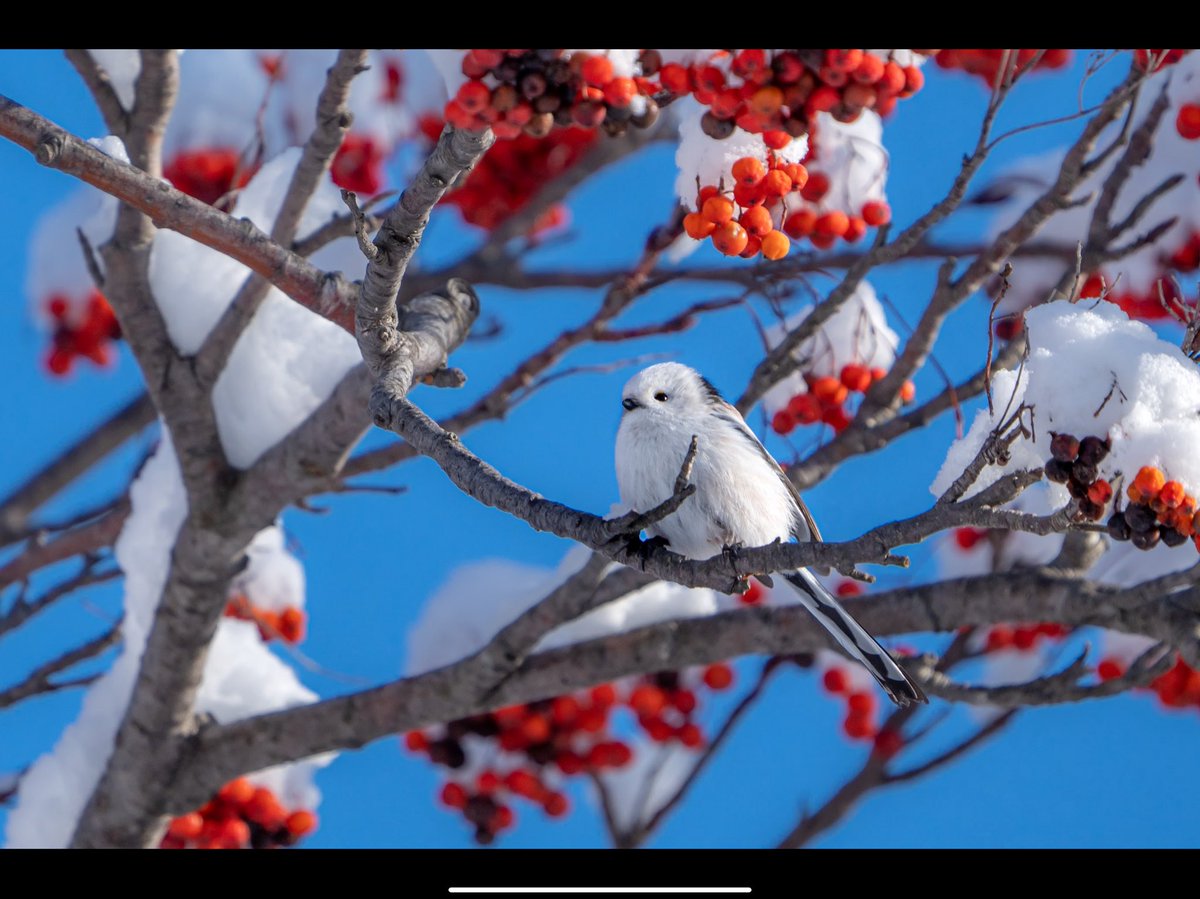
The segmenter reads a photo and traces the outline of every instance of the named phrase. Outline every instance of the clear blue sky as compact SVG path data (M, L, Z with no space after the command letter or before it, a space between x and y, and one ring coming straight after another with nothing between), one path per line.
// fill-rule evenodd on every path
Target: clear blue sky
M1200 842L1194 760L1200 726L1194 711L1166 713L1141 695L1024 712L1002 737L924 780L871 795L845 822L817 843L822 846L1189 846ZM403 496L359 495L319 499L330 515L288 511L284 522L307 569L311 632L302 650L326 669L377 684L402 670L405 631L427 598L458 564L489 556L554 566L569 546L461 495L425 460L366 480L409 487ZM801 807L816 808L860 764L865 750L840 735L840 705L822 694L812 676L790 670L777 679L683 806L650 844L661 847L755 847L774 844L794 824ZM45 343L27 314L23 287L29 229L39 215L76 187L69 177L38 167L27 153L0 141L0 355L11 387L0 395L0 420L5 421L0 494L6 493L45 460L136 393L140 379L126 350L115 369L51 381L39 367ZM611 458L625 370L559 380L500 423L481 426L466 437L471 448L518 482L562 502L601 513L617 498ZM472 844L464 821L434 805L440 773L390 739L342 756L320 776L322 824L307 845L329 847L464 847ZM888 192L899 225L909 222L942 195L974 140L987 93L976 79L930 67L926 89L900 107L884 129L892 164ZM575 237L536 252L535 265L606 268L634 261L649 227L669 210L674 176L672 148L656 146L606 172L570 197ZM849 463L807 497L828 539L847 539L878 523L920 512L932 502L927 489L954 434L951 419L878 454ZM423 390L414 396L434 415L458 409L562 328L587 318L598 301L598 291L547 291L525 294L483 287L484 314L504 324L500 339L467 345L454 359L472 379L462 392ZM758 357L756 332L744 310L711 315L686 334L629 345L583 348L567 364L604 362L659 351L700 368L727 394L739 395ZM0 91L85 137L100 135L102 125L71 67L56 53L7 51L0 55ZM0 685L7 685L52 654L99 631L119 611L120 589L108 586L71 599L4 641L0 657ZM16 770L47 749L78 708L80 692L71 690L1 712L0 772ZM507 847L589 847L606 845L600 818L577 783L572 815L554 824L519 804L520 825L498 842ZM1031 77L1017 89L997 128L1073 112L1084 53L1068 73ZM936 356L955 379L977 370L985 352L986 304L975 300L949 319ZM148 435L118 453L44 513L54 519L110 496L123 484L151 441ZM934 283L932 267L914 262L871 278L876 288L914 322ZM684 285L656 291L621 322L629 325L664 318L698 299L729 295L722 287ZM419 257L427 265L453 260L475 238L445 212L434 220ZM1036 130L1000 145L982 178L1018 156L1059 146L1078 130L1072 124ZM353 560L373 551L393 559L404 578L386 584ZM929 550L921 546L908 573L887 572L881 583L904 583L936 576ZM988 214L970 210L936 234L949 241L979 234ZM794 448L773 435L767 445L783 460L811 448L811 435L800 431ZM349 690L344 682L302 670L301 678L323 696ZM1091 80L1087 96L1092 99L1122 74L1114 64ZM938 376L926 371L916 380L920 397L940 390ZM958 710L944 728L949 736L970 726ZM704 248L683 264L716 263L716 254ZM366 524L391 521L403 541ZM744 684L759 662L738 663ZM825 291L832 282L817 275L812 285ZM392 439L375 433L367 446Z

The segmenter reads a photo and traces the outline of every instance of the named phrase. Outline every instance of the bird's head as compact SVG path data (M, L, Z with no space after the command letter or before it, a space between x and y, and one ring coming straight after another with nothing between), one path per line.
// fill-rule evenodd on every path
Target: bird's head
M622 393L622 403L625 416L650 416L657 420L671 420L688 421L704 414L712 403L721 399L715 387L695 370L681 363L667 362L651 366L638 373L627 382Z

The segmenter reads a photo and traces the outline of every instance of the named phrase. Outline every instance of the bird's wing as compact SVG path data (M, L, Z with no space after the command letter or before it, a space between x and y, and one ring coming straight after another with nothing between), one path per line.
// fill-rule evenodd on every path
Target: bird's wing
M778 476L785 486L793 501L799 516L797 524L804 524L804 532L798 526L793 532L793 536L800 541L824 542L819 529L808 508L795 486L745 422L739 411L725 400L717 396L712 401L717 415L733 426L755 447L762 457ZM818 573L825 575L829 573L828 567L813 567Z

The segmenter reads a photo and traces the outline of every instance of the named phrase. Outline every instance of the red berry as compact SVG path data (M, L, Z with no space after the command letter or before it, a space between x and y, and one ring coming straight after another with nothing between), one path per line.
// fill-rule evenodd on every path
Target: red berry
M564 794L557 792L552 792L547 795L542 804L546 814L552 817L562 817L569 811L569 802L567 798Z
M441 790L440 798L443 804L451 808L463 809L466 806L467 796L465 789L459 784L451 781L446 783Z
M298 810L289 815L285 825L288 831L295 837L301 837L315 830L318 822L317 817L311 810Z
M849 683L845 673L842 669L835 667L830 667L824 672L823 679L823 686L827 691L836 695L844 692L847 688Z
M790 433L796 427L796 421L790 413L788 409L778 410L773 416L771 424L772 430L783 437Z
M197 812L192 812L173 819L168 828L168 834L180 840L187 840L194 839L200 835L204 824L204 818Z
M409 731L405 736L405 744L407 749L414 752L425 751L428 747L429 741L424 731Z
M655 715L662 711L666 704L666 697L662 690L654 685L642 684L634 688L629 698L628 705L642 715Z
M862 208L862 217L866 224L872 227L877 227L889 222L891 218L891 210L887 203L873 200L864 204Z
M757 580L750 579L748 589L737 597L740 603L747 605L756 605L761 603L765 596L765 591Z
M739 255L746 247L749 241L749 237L744 228L736 222L727 221L723 224L719 225L712 235L711 239L714 246L723 254L729 256Z
M597 55L587 57L582 64L581 74L588 84L595 87L603 87L613 80L614 75L612 62L606 57Z
M703 681L711 690L718 691L726 689L732 685L734 677L732 669L726 663L714 663L705 669L703 675Z

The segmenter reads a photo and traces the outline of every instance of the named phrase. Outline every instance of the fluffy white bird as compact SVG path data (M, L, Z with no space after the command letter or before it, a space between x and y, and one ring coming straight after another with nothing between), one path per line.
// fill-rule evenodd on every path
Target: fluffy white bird
M621 394L624 411L616 442L616 470L622 503L643 512L669 498L694 434L698 440L691 478L697 489L676 511L647 529L650 536L665 539L673 551L691 559L708 559L731 547L757 547L779 540L821 540L818 528L796 489L739 414L701 374L683 364L667 362L648 367L629 380ZM806 569L780 573L798 588L800 600L850 656L863 663L897 705L928 701L924 694L877 641L845 611L833 595Z

